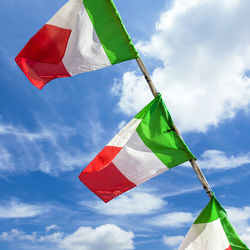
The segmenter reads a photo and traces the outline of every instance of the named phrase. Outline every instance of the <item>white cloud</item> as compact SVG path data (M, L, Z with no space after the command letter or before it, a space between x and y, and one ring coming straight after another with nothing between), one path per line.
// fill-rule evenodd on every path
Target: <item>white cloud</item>
M11 154L10 154L6 148L1 145L0 146L0 172L1 170L4 171L9 171L13 170L14 166L14 165Z
M235 207L229 207L225 210L227 210L228 216L229 217L231 222L235 223L240 222L240 224L249 220L250 220L250 207L237 208Z
M135 72L126 72L123 76L122 80L120 81L116 80L112 88L111 92L115 95L120 95L121 97L119 104L118 104L120 109L126 114L131 115L135 115L143 106L144 105L152 99L152 95L143 77L140 77L135 74Z
M48 226L45 228L46 232L48 232L52 230L55 230L59 228L57 225L53 224L53 225Z
M9 232L2 232L0 235L0 240L5 241L31 241L35 243L36 242L53 243L57 243L57 244L63 239L63 235L65 235L61 232L56 232L52 234L40 236L39 235L37 232L33 232L30 234L28 234L18 229L13 229Z
M49 235L41 236L37 239L37 241L42 242L56 243L60 242L63 238L63 233L61 232L56 232L54 233Z
M241 232L240 236L242 241L250 248L250 226L246 228L244 232Z
M164 235L162 239L164 244L169 246L174 247L180 245L184 239L184 236L168 236Z
M25 233L24 232L17 229L13 229L9 232L4 232L0 234L0 240L7 241L22 240L31 241L35 241L37 236L36 232L34 232L31 234L30 235Z
M127 123L127 121L123 120L118 124L118 131L120 131Z
M229 220L235 228L240 237L242 241L250 247L250 208L249 206L241 208L231 207L226 208Z
M1 204L0 205L0 218L4 219L13 218L23 218L34 217L44 213L48 211L50 207L37 205L32 204L24 203L14 200L13 200L9 202L5 202Z
M93 159L96 154L97 153L91 153L87 154L80 151L75 151L74 153L70 153L65 150L63 150L59 147L58 146L54 156L54 160L48 157L41 157L40 162L38 166L38 169L44 173L56 176L57 175L61 172L66 171L71 171L75 169L76 168L83 167L83 165L89 162Z
M118 125L116 129L114 130L113 135L114 136L122 129L123 129L128 122L129 121L122 120Z
M26 139L30 141L46 139L46 138L50 138L53 140L55 135L51 131L44 129L46 130L42 130L38 133L33 132L29 132L22 128L18 128L11 125L1 124L0 125L0 135L11 135L16 137L20 137Z
M173 213L168 213L152 218L149 223L150 224L154 226L163 227L172 227L176 228L185 226L186 225L194 222L195 218L193 214L188 212L171 212Z
M192 187L188 187L188 186L184 188L183 189L178 186L177 187L173 187L173 190L171 190L167 192L163 196L164 198L169 197L177 196L179 195L183 195L189 193L196 192L202 189L202 186L200 185L192 185ZM189 162L186 166L190 167L190 166Z
M98 249L107 250L118 250L116 249L123 250L134 249L133 241L134 235L132 232L128 232L123 230L115 225L110 224L106 224L96 228L97 229L93 229L89 227L81 227L76 230L73 234L69 235L62 240L59 245L64 249L75 250L94 250Z
M103 214L112 215L141 215L154 213L156 211L160 209L166 205L166 202L158 195L151 194L144 192L132 191L132 192L125 194L124 194L120 196L106 204L101 201L96 202L92 207L99 213Z
M90 128L88 132L89 134L89 138L91 138L92 142L95 147L99 147L98 146L102 140L103 133L105 132L105 131L102 126L101 123L96 120L92 119L94 120L89 120L89 122Z
M39 235L36 231L30 234L26 234L26 233L17 229L13 229L9 232L2 232L0 235L0 240L5 241L11 241L15 242L15 248L18 246L17 241L32 241L34 245L38 243L40 247L42 244L46 244L46 249L56 249L81 250L94 250L98 249L107 250L127 250L134 249L134 244L133 240L135 236L133 232L123 230L119 227L115 225L111 224L106 224L100 226L96 228L86 227L79 227L76 231L71 234L66 234L62 232L54 232L53 234ZM29 243L29 248L31 246Z
M231 0L175 0L171 9L163 13L156 25L156 30L149 41L141 41L136 45L144 55L159 60L162 64L153 70L152 77L158 90L162 93L178 127L183 131L205 131L211 126L216 126L227 119L233 118L239 109L247 109L250 101L250 80L245 74L250 68L250 38L248 30L250 23L250 2L246 0L239 1ZM113 93L120 95L119 108L126 114L134 114L153 98L142 75L134 72L126 72L121 81L116 81L113 87Z
M250 162L250 153L248 153L244 155L232 156L234 155L227 156L225 152L217 150L207 150L200 156L200 160L197 161L200 166L204 169L228 169L235 168L241 166L245 164L249 164Z

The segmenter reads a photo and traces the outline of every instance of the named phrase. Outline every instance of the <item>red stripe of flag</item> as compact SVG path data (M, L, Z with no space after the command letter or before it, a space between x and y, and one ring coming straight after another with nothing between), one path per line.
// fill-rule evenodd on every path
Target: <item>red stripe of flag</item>
M57 26L46 24L33 36L17 56L15 60L18 65L31 82L38 88L41 89L45 84L54 79L60 77L69 77L71 76L68 72L63 64L62 60L64 56L71 30L57 27Z

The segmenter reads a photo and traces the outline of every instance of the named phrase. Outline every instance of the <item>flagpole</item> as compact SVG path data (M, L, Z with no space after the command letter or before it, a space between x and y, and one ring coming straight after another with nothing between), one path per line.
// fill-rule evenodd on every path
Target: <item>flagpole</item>
M194 159L193 159L189 161L191 165L202 185L209 197L210 198L212 198L213 197L211 188L210 187L202 171L197 163ZM156 97L158 93L155 87L147 70L143 62L139 56L136 60L147 82L152 93L154 97ZM181 136L176 126L174 124L174 129L179 136L181 137Z

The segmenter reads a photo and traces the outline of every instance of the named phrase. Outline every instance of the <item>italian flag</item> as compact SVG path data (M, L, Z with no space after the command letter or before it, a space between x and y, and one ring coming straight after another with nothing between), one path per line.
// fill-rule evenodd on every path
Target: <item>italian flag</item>
M105 202L109 201L120 194L137 186L153 177L158 175L184 162L195 158L183 141L174 130L173 126L173 122L160 94L144 108L122 129L92 161L82 172L79 177L82 182L91 190Z
M227 213L215 197L212 197L208 204L195 221L191 227L182 244L178 250L249 250L249 248L242 242L234 229L230 223L227 217Z
M31 83L41 90L45 84L56 78L65 77L69 77L79 73L96 70L113 64L132 59L137 58L138 54L131 41L128 35L112 0L69 0L30 40L17 56L15 60L18 65L31 82Z

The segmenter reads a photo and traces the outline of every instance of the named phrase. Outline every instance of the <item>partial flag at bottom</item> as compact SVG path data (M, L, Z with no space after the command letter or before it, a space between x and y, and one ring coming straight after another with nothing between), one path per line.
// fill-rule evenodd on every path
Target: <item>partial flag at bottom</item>
M214 196L211 199L205 208L200 214L191 227L179 249L180 250L250 250L241 240L229 221L225 210Z

